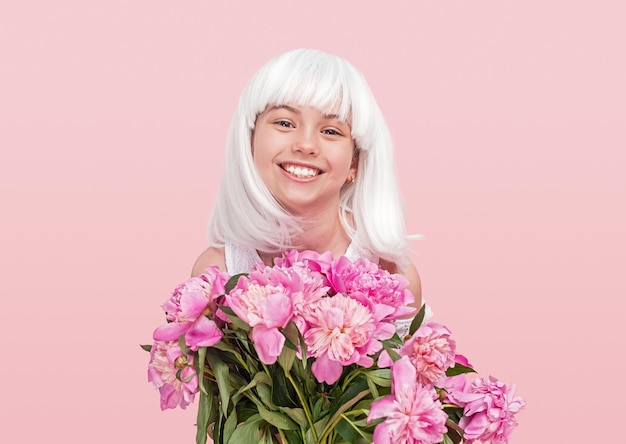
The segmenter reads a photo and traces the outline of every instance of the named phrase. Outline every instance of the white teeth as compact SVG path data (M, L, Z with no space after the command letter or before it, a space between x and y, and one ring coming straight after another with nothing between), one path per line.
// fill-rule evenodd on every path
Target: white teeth
M289 165L284 167L285 170L296 177L305 178L313 177L317 175L319 171L309 168L298 166Z

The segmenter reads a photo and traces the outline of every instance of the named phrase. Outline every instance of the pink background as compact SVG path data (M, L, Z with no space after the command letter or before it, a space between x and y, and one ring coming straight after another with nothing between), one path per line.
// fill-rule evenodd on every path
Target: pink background
M2 442L194 443L195 405L187 410L160 412L157 393L146 381L147 354L139 348L163 319L160 306L175 285L186 278L196 257L205 247L205 225L218 183L227 128L241 90L252 73L271 56L296 47L314 47L346 57L365 73L392 129L411 230L426 237L413 245L426 299L479 371L515 383L528 402L512 443L563 442L619 442L624 371L624 251L626 247L626 29L621 1L387 1L259 1L4 1L0 7L0 163L2 308L0 365Z

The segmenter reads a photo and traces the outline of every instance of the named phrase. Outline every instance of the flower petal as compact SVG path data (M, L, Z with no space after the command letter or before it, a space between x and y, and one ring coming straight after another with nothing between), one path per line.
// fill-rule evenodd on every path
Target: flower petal
M342 373L343 367L339 362L333 361L328 358L327 354L323 354L315 360L311 369L318 382L325 382L328 384L333 384L338 380Z
M202 316L192 323L186 334L186 343L190 349L195 351L200 347L209 347L218 343L223 336L221 331L214 322L205 316Z
M260 323L252 329L252 339L260 359L264 364L274 364L281 352L285 342L285 336L276 328L268 328Z
M154 331L153 336L154 340L161 341L174 341L178 340L179 336L185 333L189 328L191 324L190 322L173 322L166 324L159 327Z

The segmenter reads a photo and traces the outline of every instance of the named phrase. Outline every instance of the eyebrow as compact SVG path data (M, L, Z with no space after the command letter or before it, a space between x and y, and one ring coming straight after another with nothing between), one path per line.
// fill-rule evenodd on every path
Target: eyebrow
M298 115L302 114L301 113L299 109L293 107L288 105L283 104L281 105L275 105L270 108L269 111L280 109L285 109ZM325 114L322 116L326 119L333 120L338 120L343 122L339 117L339 115L335 114Z

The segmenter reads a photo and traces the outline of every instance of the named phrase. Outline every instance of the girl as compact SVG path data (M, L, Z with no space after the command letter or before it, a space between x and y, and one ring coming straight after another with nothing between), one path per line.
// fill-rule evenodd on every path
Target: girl
M293 249L332 252L334 256L363 257L377 262L390 273L402 273L409 282L408 288L415 296L415 308L421 307L421 287L418 273L407 257L407 236L405 230L403 206L395 176L392 141L382 114L362 74L346 60L314 50L299 49L277 56L258 71L243 92L230 129L221 185L209 223L208 234L210 246L196 261L191 274L200 275L208 265L216 265L230 275L248 272L261 260L268 265L285 250Z

